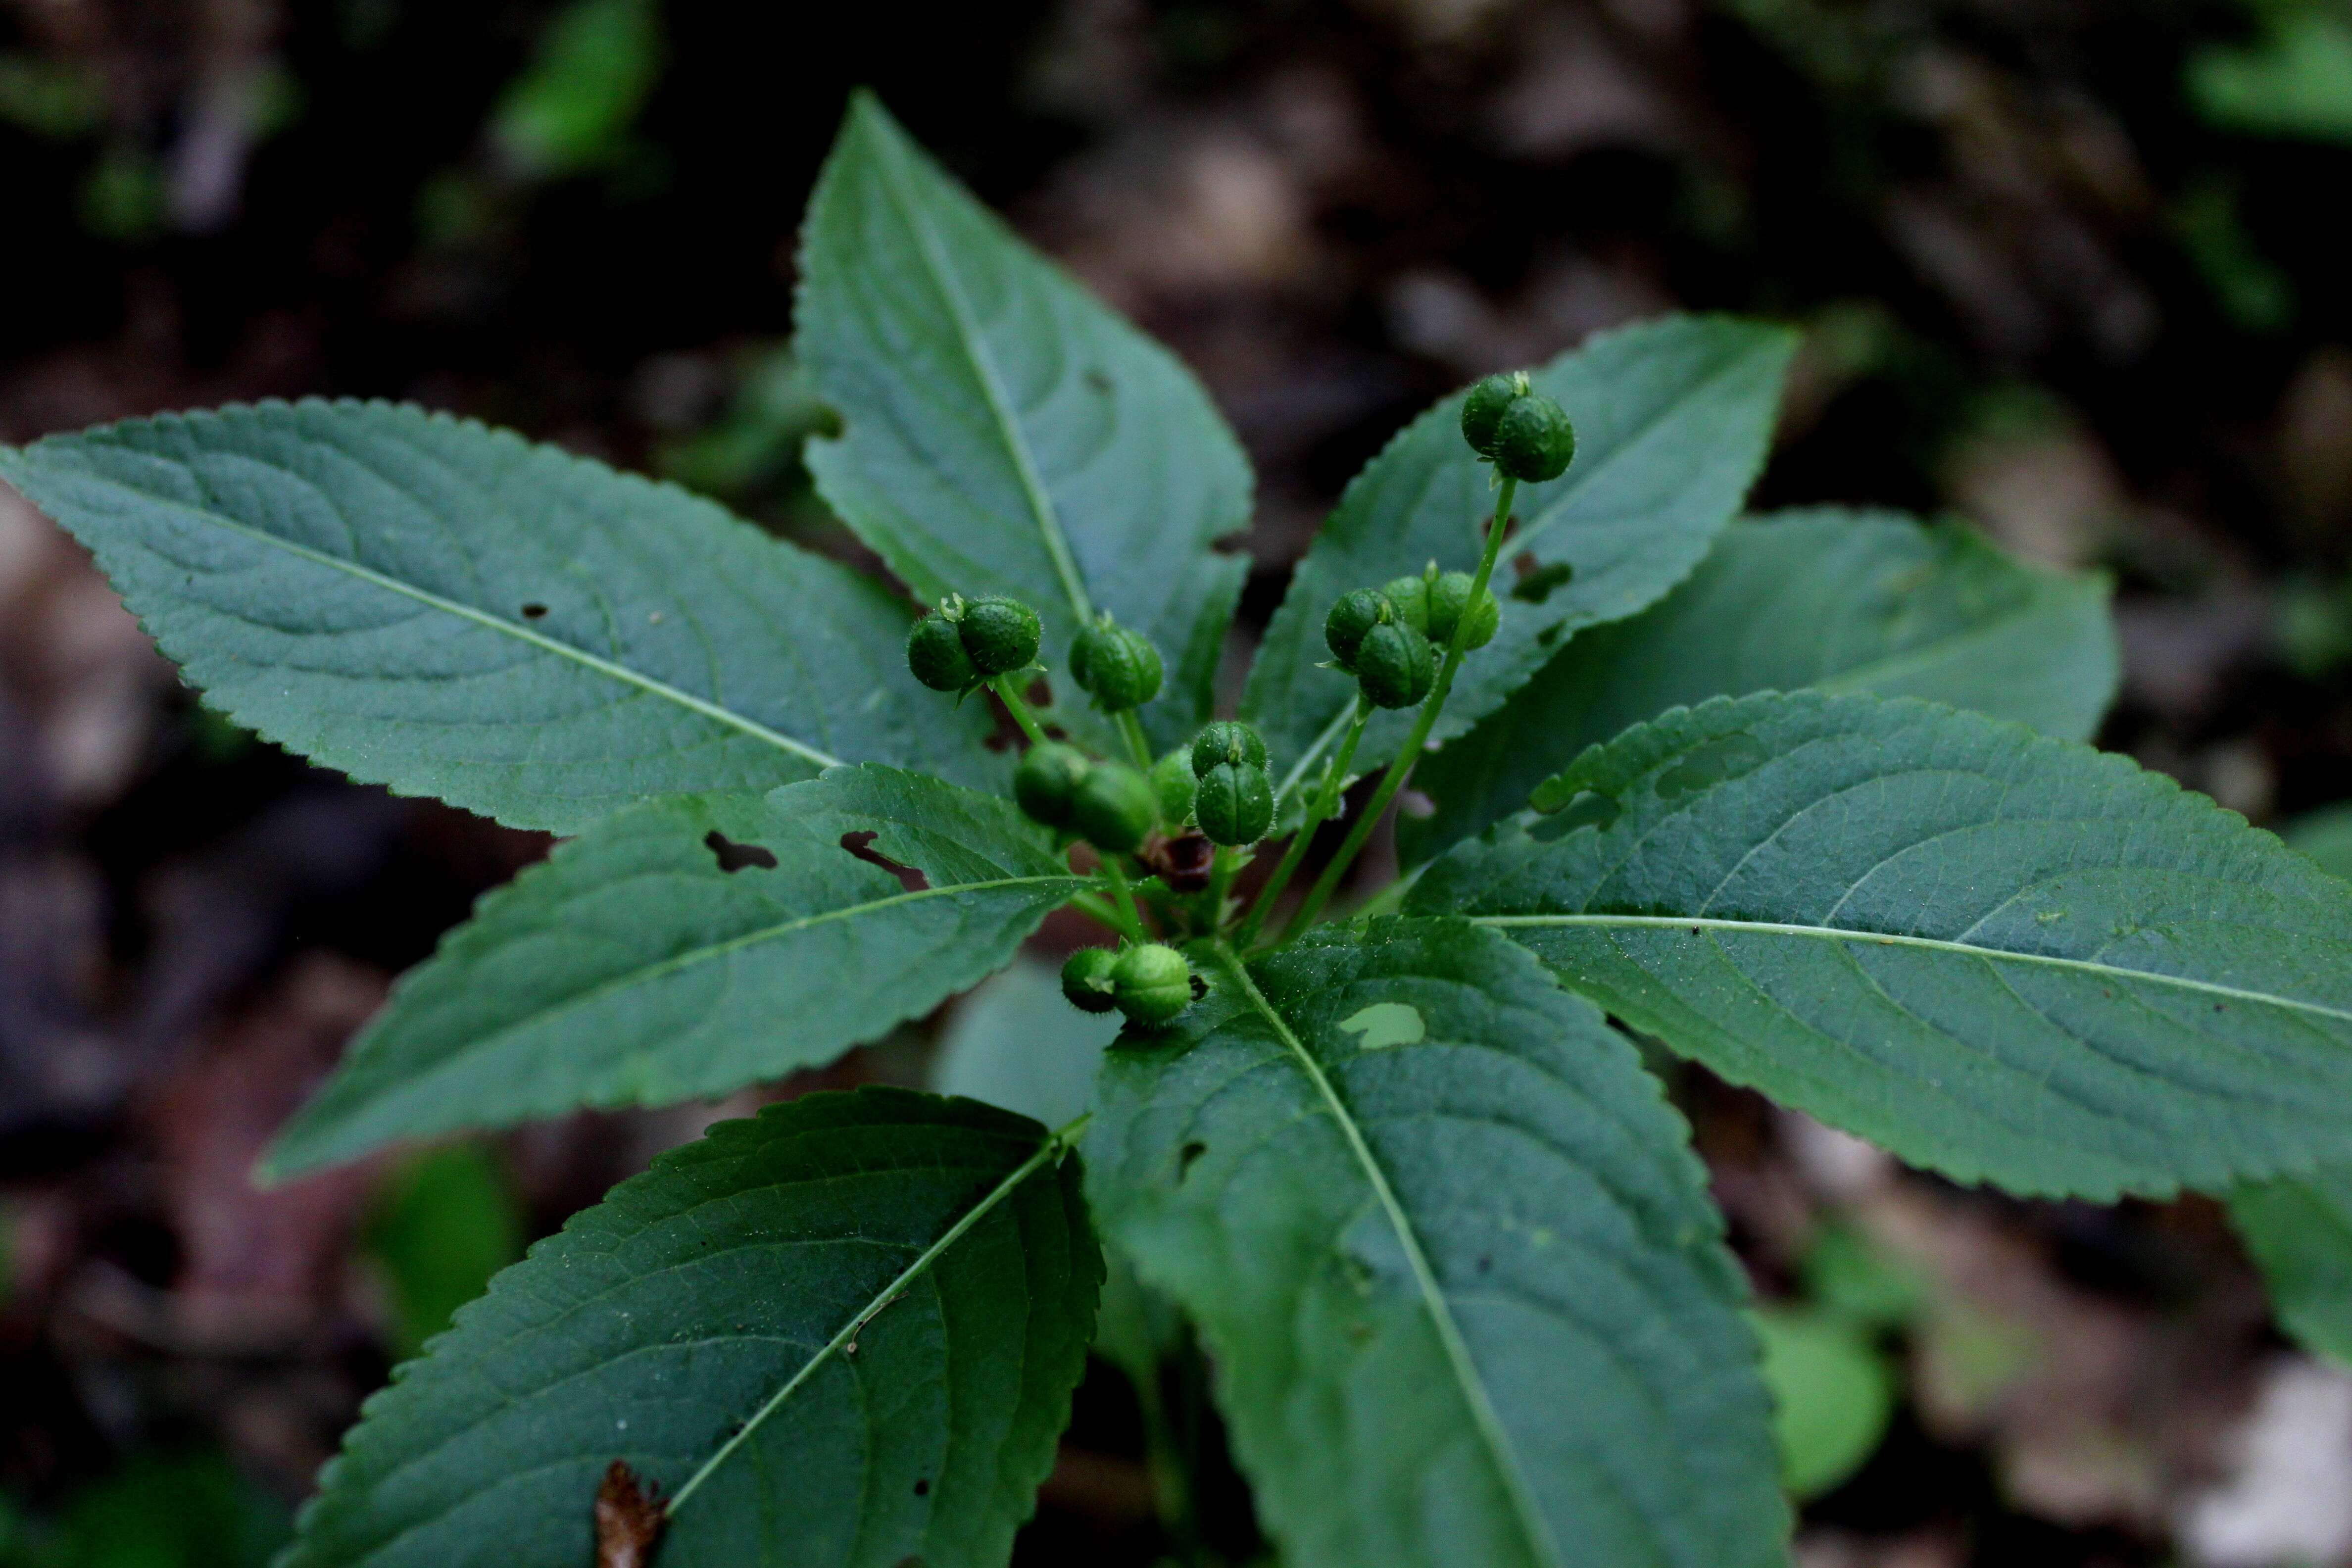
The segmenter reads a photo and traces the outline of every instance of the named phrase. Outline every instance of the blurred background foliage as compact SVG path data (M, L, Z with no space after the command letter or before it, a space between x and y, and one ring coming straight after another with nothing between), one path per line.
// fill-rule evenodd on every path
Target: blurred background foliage
M1339 487L1402 421L1454 384L1668 308L1758 311L1806 331L1759 505L1832 501L1968 515L2021 555L2112 574L2126 679L2104 739L2351 868L2352 703L2352 3L2324 0L1074 0L767 8L624 0L0 0L1 439L224 400L320 394L415 398L675 478L817 547L856 553L810 493L797 450L830 416L797 375L788 339L795 222L849 87L867 82L986 199L1199 370L1261 469L1244 645ZM12 497L0 503L0 1565L258 1564L360 1399L533 1236L729 1107L586 1118L256 1192L246 1165L397 973L545 842L312 772L197 708L72 549ZM2352 1376L2282 1339L2215 1205L2023 1205L1902 1173L1866 1148L1664 1061L1755 1279L1805 1568L2204 1563L2221 1568L2352 1561ZM1161 1377L1090 1379L1024 1562L1244 1561L1261 1549L1180 1331L1123 1295L1109 1361L1162 1360ZM1021 969L943 1016L775 1093L881 1078L1057 1105L1082 1092L1099 1033ZM1181 1510L1139 1458L1143 1426L1182 1433L1201 1472ZM2344 1282L2315 1277L2306 1323L2340 1322Z

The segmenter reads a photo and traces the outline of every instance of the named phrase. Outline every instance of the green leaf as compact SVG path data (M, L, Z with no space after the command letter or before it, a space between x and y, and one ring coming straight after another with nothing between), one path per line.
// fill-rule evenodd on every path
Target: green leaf
M1406 865L1417 865L1525 805L1533 788L1591 746L1672 707L1770 689L1812 688L1924 697L2020 721L2068 739L2088 740L2113 696L2120 669L2104 578L2062 574L2014 563L1965 524L1927 527L1896 514L1817 509L1737 523L1690 578L1643 615L1582 633L1492 715L1415 769L1412 786L1435 801L1433 817L1399 820L1398 839Z
M1247 522L1252 479L1239 447L1191 373L1026 246L916 146L870 96L857 96L812 200L801 254L796 350L845 424L840 438L812 440L806 457L824 499L921 598L1001 592L1031 603L1045 622L1044 663L1058 670L1080 626L1099 609L1152 638L1168 668L1162 693L1141 715L1157 749L1187 738L1207 714L1216 661L1247 562L1209 548ZM1066 725L1107 750L1118 731L1064 679L1056 690Z
M891 1089L810 1096L713 1129L574 1217L458 1315L457 1326L367 1403L279 1568L576 1568L592 1561L591 1498L616 1458L670 1500L662 1568L926 1564L932 1568L1003 1564L1052 1458L1084 1360L1101 1268L1080 1202L1078 1166L1034 1123L985 1107Z
M1754 1340L1738 1310L1746 1290L1679 1121L1625 1041L1508 943L1454 921L1382 921L1361 934L1326 930L1250 967L1202 950L1208 994L1165 1034L1129 1032L1107 1061L1089 1140L1089 1198L1107 1236L1197 1321L1260 1514L1296 1568L1430 1564L1727 1567L1780 1563L1786 1530ZM1403 1005L1424 1022L1418 1042L1371 1046L1365 1011Z
M764 537L705 500L520 437L404 405L305 401L128 422L0 452L0 476L89 546L128 605L211 701L249 728L357 779L447 800L513 825L570 834L618 807L666 793L766 790L845 760L893 762L977 784L995 773L976 744L989 724L977 704L957 714L906 675L902 645L909 616L877 583Z
M447 1328L457 1309L481 1294L495 1273L520 1258L524 1237L521 1215L497 1161L480 1146L463 1143L422 1152L394 1173L364 1231L364 1247L385 1275L394 1312L394 1340L402 1359L415 1355L428 1340Z
M941 1035L929 1083L936 1092L971 1098L1057 1126L1092 1109L1094 1085L1105 1048L1118 1031L1117 1014L1087 1014L1071 1005L1062 994L1056 970L1023 958L966 997Z
M264 1168L278 1176L357 1155L388 1141L514 1122L588 1106L647 1105L712 1096L828 1061L1000 968L1048 912L1084 885L1009 802L919 776L869 765L783 788L766 798L693 797L653 803L611 818L484 900L473 920L447 934L436 956L404 977L330 1080L277 1139ZM909 891L894 872L853 855L844 837L866 834L866 852L924 873L929 886Z
M2352 805L2341 804L2300 816L2282 830L2285 841L2291 847L2313 859L2325 870L2340 878L2352 878Z
M2280 1324L2307 1349L2352 1367L2352 1164L2337 1164L2301 1176L2242 1186L2230 1195L2231 1217L2263 1273Z
M1514 511L1519 524L1496 575L1503 618L1496 640L1465 662L1435 735L1457 734L1527 680L1578 626L1625 618L1650 605L1694 568L1737 510L1762 460L1771 435L1780 383L1796 339L1783 329L1722 318L1679 316L1601 335L1531 373L1536 387L1560 401L1578 427L1578 458L1559 480L1520 488ZM1475 567L1495 500L1489 476L1460 436L1458 392L1412 422L1353 481L1294 577L1250 673L1241 711L1264 732L1283 789L1292 789L1347 727L1355 683L1327 662L1323 619L1339 595L1438 563L1444 571ZM1412 710L1376 718L1355 760L1365 770L1388 761L1413 721ZM1515 596L1511 563L1528 556L1538 567Z
M1770 1308L1758 1310L1755 1320L1763 1345L1762 1372L1776 1405L1774 1427L1786 1486L1798 1499L1810 1499L1832 1489L1866 1462L1885 1435L1895 1407L1893 1380L1885 1362L1864 1334L1835 1315L1817 1310Z
M2209 45L2190 56L2185 71L2189 93L2201 117L2210 124L2241 132L2352 144L2352 22L2319 5L2283 10L2266 21L2259 43L2247 47Z
M2352 1155L2352 890L2228 812L2128 761L1979 716L1905 699L1763 695L1676 710L1588 752L1536 795L1549 819L1515 819L1434 863L1405 901L1411 912L1470 914L1521 941L1608 1011L1726 1076L1962 1181L1990 1181L2021 1193L2095 1196L2210 1189Z
M509 169L525 177L544 178L575 174L613 162L619 155L634 121L659 78L663 50L661 19L655 0L573 0L552 17L539 40L531 64L504 91L488 130L491 142Z

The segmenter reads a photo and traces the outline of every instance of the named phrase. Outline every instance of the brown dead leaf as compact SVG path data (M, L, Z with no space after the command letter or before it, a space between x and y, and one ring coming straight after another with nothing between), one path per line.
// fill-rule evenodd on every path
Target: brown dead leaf
M642 1485L628 1463L615 1458L607 1468L596 1493L593 1505L596 1542L595 1568L648 1568L667 1521L667 1506L655 1489Z

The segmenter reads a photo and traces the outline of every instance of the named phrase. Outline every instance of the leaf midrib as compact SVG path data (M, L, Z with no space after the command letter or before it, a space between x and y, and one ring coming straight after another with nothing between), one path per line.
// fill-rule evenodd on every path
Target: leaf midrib
M212 509L181 504L180 510L192 512L215 526L407 598L421 605L487 628L685 708L797 756L821 769L845 765L845 760L762 725L756 721L609 659L352 561L319 551L227 517ZM120 489L113 480L100 480Z
M875 161L885 195L912 233L933 285L947 306L966 359L971 364L1013 463L1043 542L1073 610L1081 625L1093 619L1092 606L1050 496L1046 493L1025 439L998 377L995 365L929 218L901 185L900 149L887 133L875 133L873 140L881 155Z
M624 990L655 983L686 968L728 956L731 953L832 922L950 895L1056 885L1083 886L1084 879L1056 874L1000 879L910 890L799 917L698 947L615 976L469 1040L463 1054L470 1055Z
M1032 1154L1007 1175L890 1281L873 1294L769 1399L677 1489L667 1503L667 1516L673 1520L690 1496L825 1363L934 1264L941 1256L1058 1152L1067 1147L1090 1117L1090 1112L1045 1138Z
M1559 914L1471 916L1471 923L1500 929L1581 928L1717 931L1919 949L1965 956L1983 961L2022 963L2094 974L2106 980L2146 982L2352 1024L2352 1010L2184 976L2050 954L2041 954L1916 935L1783 922L1729 920L1724 918L1565 913Z
M1220 942L1215 954L1255 1010L1268 1022L1317 1089L1381 1205L1407 1258L1418 1289L1483 1445L1489 1450L1533 1558L1554 1568L1565 1568L1564 1561L1531 1491L1516 1451L1486 1392L1486 1386L1416 1232L1357 1123L1320 1065L1260 990L1238 956Z

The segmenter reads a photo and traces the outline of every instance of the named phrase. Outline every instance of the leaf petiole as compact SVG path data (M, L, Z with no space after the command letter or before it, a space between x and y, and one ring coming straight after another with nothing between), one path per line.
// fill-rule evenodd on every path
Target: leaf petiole
M1279 941L1286 943L1316 919L1368 840L1419 756L1439 716L1466 652L1465 645L1471 616L1460 617L1436 679L1412 728L1342 844L1290 920ZM1517 485L1517 479L1505 476L1498 489L1496 507L1467 601L1474 605L1486 589L1506 533Z

